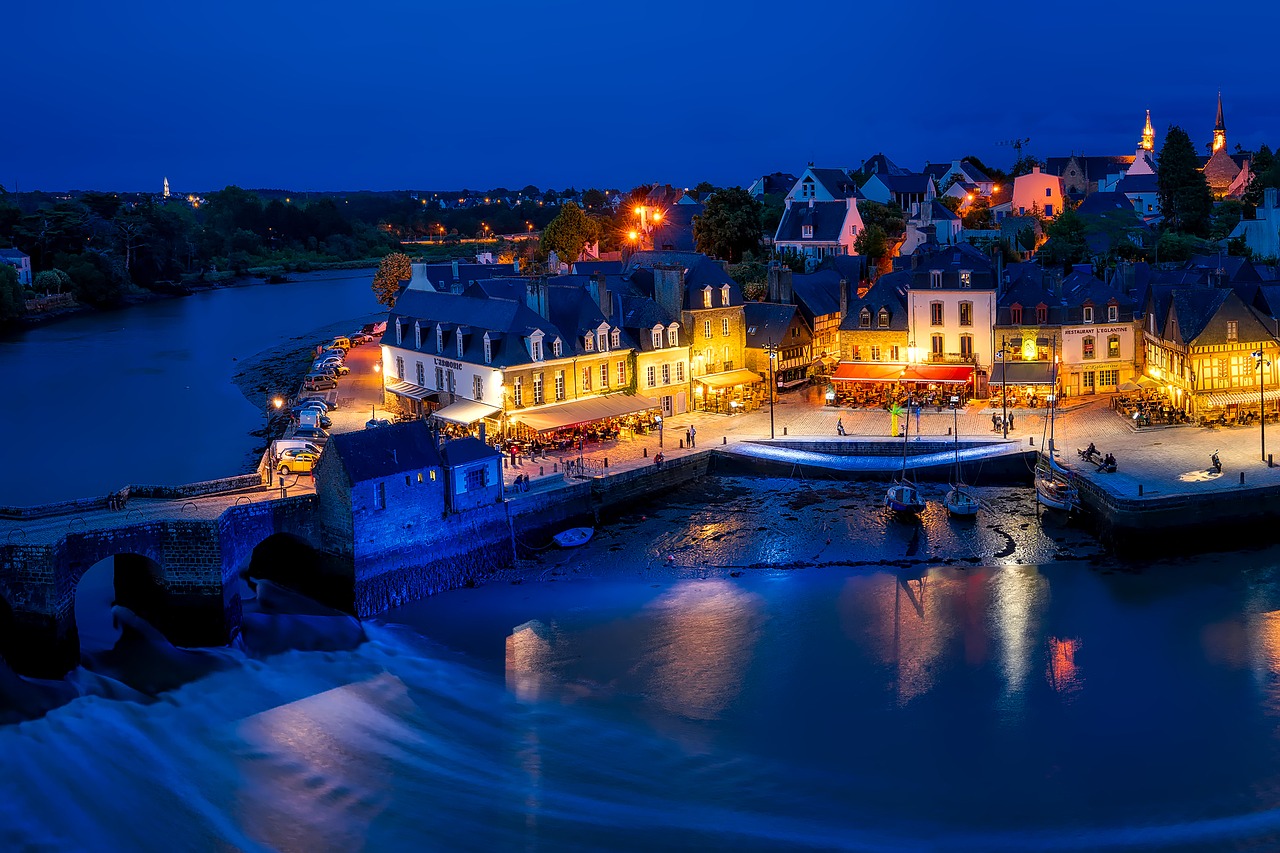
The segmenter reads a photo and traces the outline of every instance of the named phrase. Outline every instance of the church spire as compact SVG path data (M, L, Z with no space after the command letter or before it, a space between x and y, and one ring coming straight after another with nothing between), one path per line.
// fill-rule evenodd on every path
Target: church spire
M1226 131L1222 103L1221 93L1219 90L1218 97L1216 122L1213 134L1212 152L1216 152L1226 148Z
M1154 151L1154 130L1151 122L1150 111L1151 110L1147 109L1145 126L1142 133L1140 148L1148 152Z

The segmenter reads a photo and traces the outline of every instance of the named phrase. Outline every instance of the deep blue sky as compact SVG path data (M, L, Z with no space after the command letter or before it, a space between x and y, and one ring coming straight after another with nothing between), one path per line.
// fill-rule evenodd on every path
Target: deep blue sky
M73 2L16 2L6 12L6 130L0 137L0 182L11 189L157 190L167 174L175 191L216 189L226 185L326 190L350 189L620 186L645 182L745 184L766 171L800 171L807 161L851 168L879 149L908 168L972 153L1007 169L1014 155L996 141L1030 136L1032 154L1132 154L1148 106L1160 140L1171 123L1181 124L1200 148L1210 139L1218 87L1224 92L1229 144L1280 144L1280 108L1263 43L1239 49L1242 36L1280 32L1280 3L1234 3L1213 28L1211 7L1172 0L1154 7L1089 0L1069 4L922 2L857 3L816 0L793 4L708 0L622 2L365 0L360 1Z

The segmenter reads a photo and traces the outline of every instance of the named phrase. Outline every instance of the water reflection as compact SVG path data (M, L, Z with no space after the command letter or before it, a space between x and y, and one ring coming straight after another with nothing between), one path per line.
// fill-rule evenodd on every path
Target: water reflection
M506 639L505 672L507 688L519 701L533 703L548 698L552 679L548 670L551 659L551 633L545 624L538 620L531 620L513 629Z
M1053 689L1061 696L1068 699L1073 697L1083 688L1083 678L1075 661L1075 656L1081 645L1081 641L1077 638L1061 639L1051 636L1048 640L1048 651L1046 677Z
M762 596L748 592L725 580L681 582L652 602L646 610L654 620L646 654L637 665L651 698L669 712L695 719L715 719L741 692L744 674L752 660L764 620Z
M1032 656L1039 646L1041 620L1049 602L1049 582L1034 566L1009 566L996 571L991 576L990 631L996 645L998 663L1005 682L1005 698L1019 703L1023 701L1027 679L1032 669Z

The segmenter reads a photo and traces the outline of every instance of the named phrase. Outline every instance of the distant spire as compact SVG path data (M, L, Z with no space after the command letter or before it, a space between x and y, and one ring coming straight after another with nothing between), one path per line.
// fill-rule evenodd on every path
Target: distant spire
M1154 150L1154 130L1151 122L1150 111L1151 110L1147 109L1145 126L1143 130L1140 146L1143 150L1150 152Z
M166 198L170 197L170 190L169 183L167 177L165 177L163 183L163 197Z
M1221 93L1219 90L1218 97L1216 122L1213 134L1213 138L1212 151L1216 153L1217 151L1226 149L1226 131L1222 103Z

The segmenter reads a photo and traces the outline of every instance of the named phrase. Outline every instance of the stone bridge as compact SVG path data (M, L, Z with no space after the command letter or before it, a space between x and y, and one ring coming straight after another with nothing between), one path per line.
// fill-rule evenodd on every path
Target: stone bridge
M131 498L125 510L109 510L101 498L42 508L0 508L0 652L15 670L28 674L59 675L78 664L80 649L74 610L77 588L88 569L113 558L115 599L152 622L176 645L223 644L239 626L240 602L238 576L258 554L262 557L312 572L320 561L314 495L308 487L291 489L294 494L282 497L279 489L266 490L259 483L228 494L154 493L155 497ZM326 597L350 608L341 592Z

